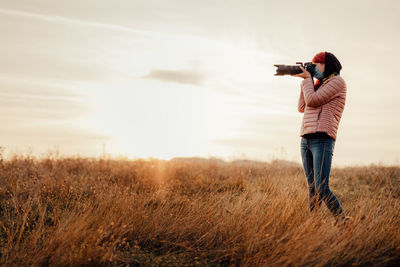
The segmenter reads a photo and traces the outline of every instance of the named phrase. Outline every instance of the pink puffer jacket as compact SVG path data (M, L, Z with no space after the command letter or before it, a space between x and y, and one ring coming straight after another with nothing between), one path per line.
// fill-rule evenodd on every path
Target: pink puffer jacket
M346 84L342 77L337 75L331 78L321 85L317 91L314 90L313 80L309 78L304 79L301 83L301 91L298 103L298 111L304 114L300 134L301 135L318 132L325 132L335 140L340 120L345 106L346 94Z

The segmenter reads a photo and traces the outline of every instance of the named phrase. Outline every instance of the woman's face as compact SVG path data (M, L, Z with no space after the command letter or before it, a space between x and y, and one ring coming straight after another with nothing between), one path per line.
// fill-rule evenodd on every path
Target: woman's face
M325 68L325 64L319 63L313 63L316 65L319 72L324 73Z

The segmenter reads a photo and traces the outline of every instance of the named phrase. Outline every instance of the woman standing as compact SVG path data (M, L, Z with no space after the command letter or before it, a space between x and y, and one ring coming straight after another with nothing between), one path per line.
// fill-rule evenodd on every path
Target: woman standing
M303 72L292 76L300 77L304 79L301 83L301 91L298 103L298 111L304 114L301 129L301 152L304 169L308 184L309 194L309 207L311 212L322 204L323 200L334 216L337 222L347 220L339 200L329 188L329 179L332 159L339 123L345 106L346 94L346 83L340 75L340 71L342 67L339 61L332 53L326 52L320 52L313 57L312 62L316 65L313 76L317 79L315 85L311 73L302 68Z

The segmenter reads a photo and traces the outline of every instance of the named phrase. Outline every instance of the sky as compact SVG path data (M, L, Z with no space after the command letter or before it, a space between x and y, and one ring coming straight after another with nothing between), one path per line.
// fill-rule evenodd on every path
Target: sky
M298 61L310 61L315 54L321 51L329 51L336 55L344 66L341 73L347 84L346 106L339 127L334 153L333 166L343 166L373 164L400 165L400 89L397 83L400 40L400 2L387 0L377 1L277 1L259 0L239 1L145 0L94 0L61 2L49 0L0 0L0 30L2 34L0 46L0 143L4 155L21 154L47 155L55 152L65 155L98 156L107 155L117 157L170 159L174 157L218 157L225 160L246 159L265 161L280 159L300 162L300 128L302 115L296 111L301 79L294 77L275 77L273 64L293 64Z

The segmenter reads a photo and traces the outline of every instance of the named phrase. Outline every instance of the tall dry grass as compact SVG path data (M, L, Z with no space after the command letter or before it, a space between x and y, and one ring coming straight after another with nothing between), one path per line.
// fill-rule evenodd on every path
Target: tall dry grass
M375 166L334 169L331 175L331 187L342 203L343 207L355 220L344 228L332 226L333 218L324 205L315 215L309 214L306 183L301 167L277 161L269 163L242 161L227 163L214 159L205 160L135 161L74 158L39 158L17 156L10 160L0 160L0 263L7 265L114 265L190 266L220 265L269 266L315 266L366 265L389 266L400 263L400 168Z

